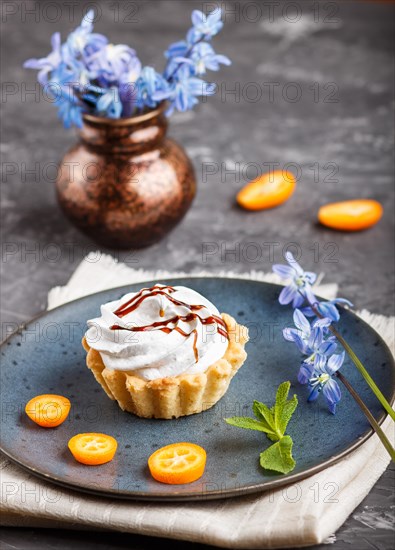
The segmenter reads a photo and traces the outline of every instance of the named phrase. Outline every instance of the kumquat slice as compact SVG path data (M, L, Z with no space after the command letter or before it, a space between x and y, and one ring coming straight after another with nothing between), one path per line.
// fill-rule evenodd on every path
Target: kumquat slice
M25 411L29 418L41 427L48 428L53 428L58 426L65 421L70 411L71 405L70 401L65 397L59 395L49 394L43 394L33 398L25 405Z
M111 461L113 458L117 449L117 443L116 439L108 435L100 433L82 433L74 436L68 441L68 446L75 459L79 462L86 465L100 465Z
M318 215L319 222L324 225L333 229L348 231L357 231L369 228L377 223L381 218L383 213L383 209L380 203L374 200L366 199L357 199L323 205L319 210Z
M254 211L258 210L274 208L280 205L289 199L294 192L296 185L296 180L293 174L287 171L277 170L262 175L250 182L238 192L236 199L239 205L245 209Z
M148 458L148 467L154 479L160 482L170 484L184 484L193 482L200 478L203 474L206 462L206 453L203 448L195 444L183 442L168 445L157 450Z

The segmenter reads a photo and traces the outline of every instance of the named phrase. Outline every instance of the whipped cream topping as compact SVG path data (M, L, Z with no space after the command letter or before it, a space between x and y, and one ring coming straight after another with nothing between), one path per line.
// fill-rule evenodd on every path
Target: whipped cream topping
M176 376L180 374L193 374L203 372L212 364L223 356L228 346L228 341L226 327L216 307L208 300L194 290L181 286L174 287L158 284L153 287L143 289L139 292L126 294L119 300L109 302L101 306L101 317L88 321L88 329L85 336L89 346L99 352L106 367L114 370L133 371L133 374L147 380Z

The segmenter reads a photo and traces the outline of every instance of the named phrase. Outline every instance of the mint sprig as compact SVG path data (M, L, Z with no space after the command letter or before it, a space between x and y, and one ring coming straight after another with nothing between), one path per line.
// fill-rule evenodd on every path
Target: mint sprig
M273 444L267 449L260 454L260 464L264 469L271 470L286 474L292 471L296 464L295 460L293 459L292 452L293 441L290 435L285 435L277 442Z
M260 431L266 433L267 438L274 443L260 454L260 464L265 469L274 471L286 474L293 470L296 464L292 454L293 441L290 435L285 435L286 428L298 404L297 396L295 395L288 401L288 396L291 384L287 381L281 384L277 389L275 405L270 408L265 404L255 400L253 403L252 409L256 419L248 417L233 417L224 419L229 424L240 428Z

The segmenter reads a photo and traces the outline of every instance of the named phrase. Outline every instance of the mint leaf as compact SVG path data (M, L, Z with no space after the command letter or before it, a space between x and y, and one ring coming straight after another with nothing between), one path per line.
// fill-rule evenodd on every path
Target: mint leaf
M277 389L275 407L277 409L279 409L286 403L291 383L288 381L284 381L286 382L281 383Z
M284 436L280 441L276 442L260 454L260 465L265 469L285 474L290 472L295 468L296 463L292 456L292 450L293 442L291 436Z
M276 396L276 402L274 408L275 425L276 431L281 434L279 440L285 433L286 428L297 406L298 402L296 395L295 394L291 400L287 400L290 388L290 382L287 381L282 383L278 388Z
M261 402L254 400L252 409L254 414L258 419L260 421L264 423L275 433L276 430L274 414L266 405Z
M267 434L271 433L271 428L262 422L259 421L252 418L246 417L232 417L230 418L225 418L225 421L229 424L237 427L264 432Z
M298 404L298 400L296 395L294 395L291 400L287 401L283 406L281 414L281 418L279 419L278 426L279 430L284 434L286 430L288 424L292 416L295 411Z
M284 406L287 401L287 399L290 387L290 382L283 382L277 389L275 406L274 407L274 412L275 422L276 428L279 428L281 421ZM284 433L282 430L282 436Z
M267 424L270 429L267 433L267 437L272 441L277 441L281 438L282 434L279 434L275 424L275 420L274 409L270 409L264 404L258 401L254 401L253 406L253 411L256 417L262 422Z
M292 438L288 435L284 435L288 424L298 404L297 396L295 395L288 401L288 396L291 385L289 381L281 383L277 390L275 404L270 408L265 404L255 400L253 403L252 409L256 419L248 417L235 417L223 419L229 424L241 428L265 432L268 439L274 442L271 446L260 454L260 463L263 468L283 473L287 473L293 470L295 466L295 462L292 456L292 449L293 443Z

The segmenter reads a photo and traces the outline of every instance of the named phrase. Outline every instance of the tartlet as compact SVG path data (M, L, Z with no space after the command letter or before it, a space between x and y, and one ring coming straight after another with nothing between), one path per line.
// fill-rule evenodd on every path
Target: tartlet
M145 418L155 418L170 419L202 412L213 406L227 391L230 381L245 361L247 354L244 348L248 340L248 333L247 328L237 323L235 319L228 314L222 313L217 322L222 322L221 326L226 327L227 343L223 356L208 366L203 372L193 373L182 373L175 376L162 377L151 380L144 379L132 370L119 370L106 367L101 352L89 345L85 336L82 341L82 345L87 352L86 363L97 381L102 387L110 399L117 401L121 409Z

